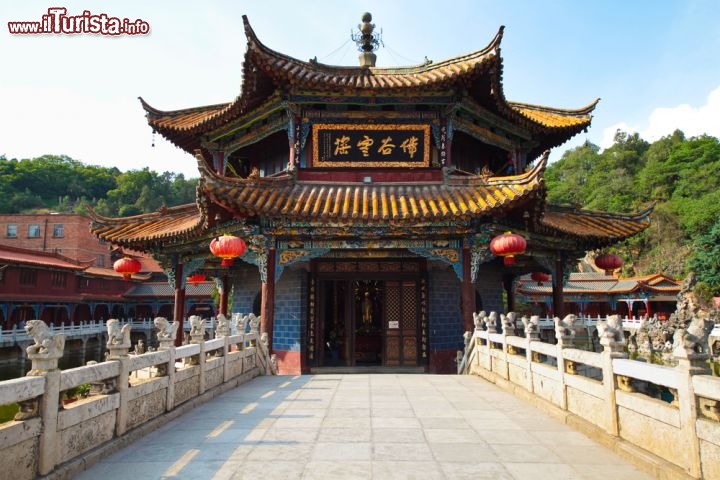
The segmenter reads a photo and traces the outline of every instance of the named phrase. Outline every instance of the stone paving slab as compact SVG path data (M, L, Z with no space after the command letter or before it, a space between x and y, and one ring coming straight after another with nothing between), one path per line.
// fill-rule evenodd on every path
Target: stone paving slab
M173 421L122 450L107 457L75 478L85 480L146 479L211 479L216 480L263 479L407 479L588 480L618 478L640 480L653 478L600 444L532 406L480 378L471 376L408 374L331 374L290 377L276 376L259 377Z

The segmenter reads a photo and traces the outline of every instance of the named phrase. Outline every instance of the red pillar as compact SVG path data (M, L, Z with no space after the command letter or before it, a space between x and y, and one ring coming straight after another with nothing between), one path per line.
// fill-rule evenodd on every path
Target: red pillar
M227 317L228 315L228 285L227 276L223 276L221 279L221 285L222 287L220 292L219 305L219 313Z
M181 346L183 342L184 328L184 319L185 313L184 309L185 303L185 289L183 283L183 263L178 263L175 270L175 280L174 303L174 313L173 320L179 322L179 326L176 335L175 346Z
M471 253L469 247L464 246L462 249L462 309L463 327L464 331L474 331L473 313L475 309L475 292L474 285L471 278Z
M560 318L564 318L564 305L563 288L564 268L561 254L558 253L555 264L555 273L553 276L553 287L552 291L553 297L553 315Z
M261 313L262 315L260 328L262 333L267 333L268 337L268 341L269 351L272 352L272 337L273 331L274 309L275 283L275 262L276 250L273 248L269 248L267 258L267 266L266 281L262 284L261 297Z

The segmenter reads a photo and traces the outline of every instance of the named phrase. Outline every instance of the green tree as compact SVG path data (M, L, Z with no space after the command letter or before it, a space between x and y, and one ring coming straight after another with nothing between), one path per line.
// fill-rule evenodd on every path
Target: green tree
M613 146L602 152L593 167L593 174L589 177L587 185L586 206L591 209L619 212L628 212L636 209L637 205L648 199L638 198L635 177L644 165L643 156L649 146L647 142L641 139L637 133L629 134L617 130Z
M679 172L677 166L668 161L673 151L686 140L682 131L676 130L672 135L664 137L650 145L645 155L645 167L638 173L638 185L643 196L647 198L664 201L669 200L675 188L675 184L679 177Z
M694 243L694 253L691 258L689 264L690 269L695 272L698 280L709 285L715 295L720 295L720 218L718 218L706 234L699 236Z
M565 152L560 160L548 166L545 177L547 188L547 198L549 202L557 204L580 205L585 205L587 184L594 171L594 167L599 157L599 146L586 142L580 146Z

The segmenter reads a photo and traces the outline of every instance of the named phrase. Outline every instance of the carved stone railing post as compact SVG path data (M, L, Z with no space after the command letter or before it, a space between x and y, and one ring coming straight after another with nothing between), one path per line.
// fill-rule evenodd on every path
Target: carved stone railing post
M237 334L241 337L241 341L237 344L237 348L240 352L244 349L245 343L245 337L247 328L247 324L249 319L249 315L244 315L241 313L234 313L233 318L235 323L236 329Z
M621 319L619 315L613 315L604 320L598 320L596 326L600 343L603 348L602 357L602 365L603 387L607 401L606 406L606 419L607 425L606 430L610 435L619 436L619 428L618 413L616 401L616 389L623 391L631 391L633 387L629 378L624 376L615 376L613 368L613 360L617 358L628 358L625 349L627 344Z
M249 316L250 331L249 333L257 338L259 334L259 329L262 317L262 316L258 317L251 313L247 316ZM256 347L257 343L254 338L251 342L251 347Z
M690 451L688 458L692 459L687 472L695 478L699 478L701 474L700 455L700 442L697 434L698 402L696 396L692 376L710 374L708 363L710 356L708 337L714 326L714 321L706 318L694 317L685 328L680 328L675 331L673 338L673 357L678 363L676 370L678 377L678 386L676 400L679 404L681 439L677 439Z
M540 353L532 350L532 342L540 342L539 321L539 316L534 315L529 318L525 316L521 318L524 328L524 333L526 340L526 346L527 372L528 379L527 388L529 392L534 392L534 388L532 378L532 363L540 363L541 360Z
M108 335L108 340L106 344L108 351L107 361L119 361L119 373L113 384L108 385L102 390L112 390L108 393L119 393L120 402L116 417L115 428L117 436L123 435L127 429L128 417L128 395L130 370L128 353L132 346L131 339L131 331L132 327L129 323L121 326L117 319L109 319L106 324Z
M493 333L497 333L497 316L496 312L491 312L488 316L484 317L484 321L486 329L489 334Z
M174 344L178 327L179 329L179 321L174 321L171 325L165 317L156 317L154 320L154 324L157 331L157 336L159 343L158 350L163 350L174 351ZM157 371L156 376L159 377L170 375L170 370L174 370L174 359L172 364L167 364L161 364L157 366ZM172 365L172 368L168 368L169 365Z
M483 311L477 313L473 312L473 317L474 321L475 331L478 332L482 331L485 325L485 321L486 313ZM477 338L480 345L484 345L488 342L481 338Z
M189 317L190 331L190 342L193 344L201 344L204 340L206 324L206 320L197 315L193 315Z
M567 410L567 386L565 380L565 375L571 372L576 372L575 365L571 362L566 362L564 358L563 350L567 348L574 348L575 324L577 318L573 313L565 316L562 320L557 317L554 318L555 328L555 333L557 341L557 348L556 352L557 367L560 375L562 390L561 404L560 406L563 410Z
M108 352L107 360L115 360L127 357L129 351L132 346L131 339L131 332L132 326L128 324L121 326L117 319L109 319L106 325L108 333L108 340L106 344L109 354Z
M205 334L206 320L197 315L193 315L188 318L191 327L190 334L190 343L200 345L200 354L191 356L187 361L188 365L200 365L204 364L204 338ZM201 372L205 369L203 368Z
M231 333L231 331L229 319L221 313L217 315L217 323L215 331L215 338L228 337Z
M59 449L57 445L59 440L57 435L58 415L58 406L60 402L60 379L61 373L58 367L58 360L62 357L65 343L65 335L61 333L51 334L48 325L41 320L31 320L26 323L25 332L34 340L34 344L26 348L27 357L33 364L28 376L45 377L45 386L44 393L39 402L39 410L42 422L42 432L39 439L38 458L38 474L43 475L49 474L56 466ZM26 403L24 416L37 409L37 404L33 406Z
M502 332L504 339L503 344L506 350L506 354L514 355L517 353L515 347L507 344L507 336L515 336L515 324L516 314L513 312L508 312L507 316L501 314L501 320Z

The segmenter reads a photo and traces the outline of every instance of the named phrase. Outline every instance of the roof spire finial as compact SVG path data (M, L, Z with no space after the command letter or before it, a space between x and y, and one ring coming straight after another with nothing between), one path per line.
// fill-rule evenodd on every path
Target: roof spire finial
M381 33L377 34L374 33L375 26L372 22L372 16L368 11L362 15L361 19L362 23L357 26L359 31L356 35L351 33L351 39L357 43L360 52L359 59L361 67L375 67L376 60L376 56L373 52L378 49L381 42Z

